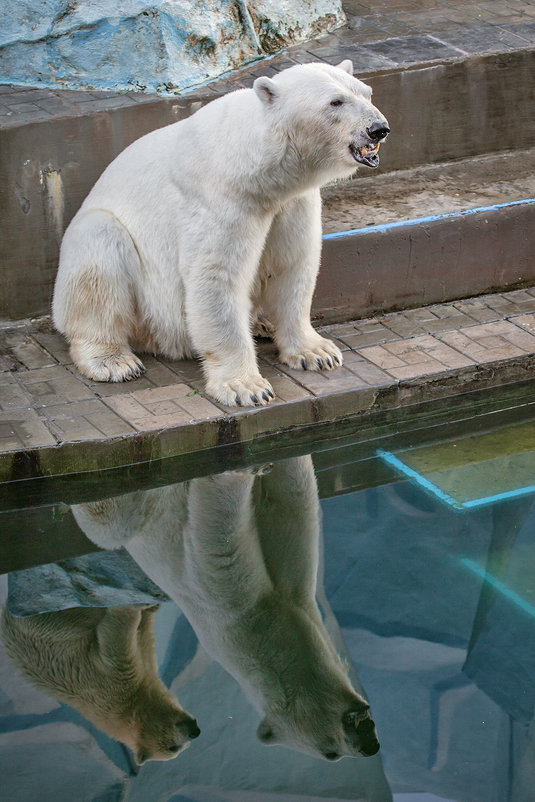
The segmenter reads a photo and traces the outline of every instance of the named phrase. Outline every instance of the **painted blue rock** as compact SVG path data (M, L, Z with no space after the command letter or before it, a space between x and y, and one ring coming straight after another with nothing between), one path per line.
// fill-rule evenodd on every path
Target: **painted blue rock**
M200 84L250 61L339 27L345 20L340 0L166 0L124 0L119 4L111 0L2 0L0 7L0 83L8 83L84 89L144 90L171 93Z

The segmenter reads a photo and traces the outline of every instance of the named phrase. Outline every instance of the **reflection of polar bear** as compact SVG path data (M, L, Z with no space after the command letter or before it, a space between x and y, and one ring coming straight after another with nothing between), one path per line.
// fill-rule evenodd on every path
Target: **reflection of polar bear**
M257 734L265 743L280 743L332 760L344 755L373 754L379 749L367 703L352 688L344 665L328 637L315 598L318 565L319 515L316 483L309 456L278 463L268 475L254 477L251 473L230 472L156 490L141 492L73 508L74 515L85 533L98 544L107 548L124 545L142 568L183 609L205 650L236 678L263 718Z
M349 59L336 67L318 63L294 66L272 78L257 78L252 89L240 89L212 102L188 118L142 137L116 158L99 179L68 228L62 244L53 307L54 323L70 340L72 357L80 372L96 380L120 381L138 376L144 367L129 347L177 358L199 355L203 361L209 394L225 404L267 404L273 396L271 385L259 373L251 330L253 318L269 319L282 361L297 369L330 369L343 362L340 350L310 327L310 308L320 258L321 230L319 187L332 180L350 176L359 163L378 166L377 147L389 130L384 116L370 103L371 89L355 78Z
M76 608L17 619L10 614L5 606L2 618L2 637L7 653L33 685L76 709L103 731L132 748L137 764L150 760L166 760L176 757L200 731L195 720L179 706L175 698L162 683L157 673L152 628L152 620L155 607Z

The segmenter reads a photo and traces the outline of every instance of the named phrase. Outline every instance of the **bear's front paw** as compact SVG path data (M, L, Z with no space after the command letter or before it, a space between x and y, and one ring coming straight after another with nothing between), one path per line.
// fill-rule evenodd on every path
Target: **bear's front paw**
M327 339L319 337L317 341L310 345L302 348L296 352L288 354L281 354L280 358L282 362L295 369L310 370L331 370L342 365L343 361L342 351L331 341Z
M206 387L207 393L223 404L229 406L254 406L267 405L275 396L270 383L258 374L240 380L236 379L228 382L214 383L208 382Z

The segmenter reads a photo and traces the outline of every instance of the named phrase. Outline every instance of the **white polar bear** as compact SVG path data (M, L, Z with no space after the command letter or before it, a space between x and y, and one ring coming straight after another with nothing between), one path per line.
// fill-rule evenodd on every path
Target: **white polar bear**
M106 734L122 742L132 750L137 763L141 764L148 760L167 760L176 757L200 732L195 719L181 708L173 694L165 687L158 674L153 635L153 616L157 607L124 606L105 608L75 608L21 618L12 616L5 605L1 625L2 640L9 656L22 673L34 686L76 709Z
M367 703L349 682L348 668L335 649L325 627L316 601L319 543L319 503L311 457L301 457L280 462L266 475L258 476L245 472L230 472L181 484L72 507L76 520L87 536L106 549L124 546L149 577L174 599L187 617L204 649L238 681L246 695L263 718L256 733L263 743L284 745L330 761L345 756L374 755L380 749Z
M389 132L387 120L370 102L371 89L353 76L352 62L346 59L338 67L317 63L293 66L272 78L258 77L252 89L241 89L214 100L187 119L152 132L133 143L108 166L69 225L63 240L53 302L53 323L70 340L71 356L80 372L97 381L120 381L135 378L144 368L130 347L175 358L201 357L209 394L224 404L264 405L274 397L271 385L259 374L252 331L256 317L269 319L281 361L296 369L331 369L343 362L340 350L311 327L310 310L321 251L321 185L353 174L359 162L376 167L378 146Z

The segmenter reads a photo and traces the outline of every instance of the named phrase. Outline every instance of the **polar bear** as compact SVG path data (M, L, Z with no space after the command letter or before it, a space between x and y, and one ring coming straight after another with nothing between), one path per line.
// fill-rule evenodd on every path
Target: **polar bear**
M106 168L64 233L53 300L53 317L56 328L69 339L72 359L81 373L96 381L123 381L138 377L144 368L130 348L161 354L172 359L201 357L208 395L227 405L265 405L275 396L270 383L259 374L252 331L256 319L268 320L282 362L295 369L328 370L342 364L342 354L333 342L320 336L311 326L310 311L321 251L321 201L319 188L332 180L351 176L359 164L377 167L379 145L389 132L386 118L371 102L371 89L353 76L353 64L347 59L336 67L319 62L293 66L272 78L258 77L251 89L240 89L213 101L188 118L152 132L133 143Z
M147 760L166 760L176 757L200 732L195 719L181 708L173 694L163 684L157 672L152 625L153 615L157 607L128 606L104 608L76 608L22 618L12 616L5 605L2 617L2 639L7 653L21 672L34 686L76 709L106 734L122 742L132 750L136 761L140 766Z
M76 520L86 534L103 548L125 547L149 577L174 599L187 617L205 651L234 677L262 718L256 734L265 744L281 744L331 761L343 756L372 755L380 749L367 702L355 691L348 677L348 668L335 649L323 623L316 599L319 545L319 503L312 461L309 456L278 462L270 472L256 476L251 472L233 471L180 484L73 507Z

